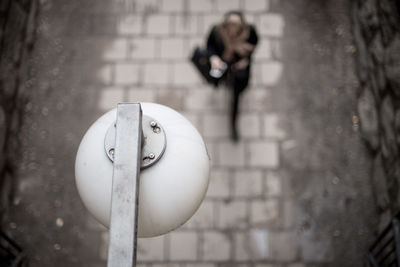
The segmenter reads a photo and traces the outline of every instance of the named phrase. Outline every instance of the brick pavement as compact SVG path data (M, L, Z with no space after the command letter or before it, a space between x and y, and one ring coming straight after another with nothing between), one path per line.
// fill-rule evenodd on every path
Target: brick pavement
M102 89L98 108L103 111L113 108L119 102L149 101L168 105L182 113L194 124L204 137L212 158L211 180L206 198L197 212L184 226L162 237L138 240L138 266L175 266L196 267L233 266L271 267L284 262L289 267L301 267L299 250L293 230L282 225L290 204L285 202L282 193L282 178L280 168L280 146L286 139L286 134L279 126L280 114L268 107L273 100L270 95L282 73L282 64L280 60L280 41L283 33L284 21L281 15L269 11L269 0L203 1L165 0L163 1L136 1L136 13L122 17L117 27L115 37L104 53L104 67L100 69L99 75L108 85ZM233 9L243 9L247 19L258 28L260 40L255 54L251 85L244 95L239 122L241 141L235 144L230 141L228 119L230 95L226 87L215 90L202 81L188 59L194 46L203 44L211 25L221 20L224 12ZM106 260L107 232L104 231L101 258ZM148 14L140 10L152 10Z

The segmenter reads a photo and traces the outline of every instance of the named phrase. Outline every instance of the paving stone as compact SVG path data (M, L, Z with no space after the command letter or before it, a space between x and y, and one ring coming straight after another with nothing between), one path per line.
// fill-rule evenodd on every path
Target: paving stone
M249 144L249 156L248 158L250 167L251 166L257 167L276 168L279 166L279 151L277 142L263 141L254 141Z
M107 60L113 60L126 59L128 56L128 41L125 39L114 39L106 48L104 52L103 57L103 58Z
M182 111L184 112L180 112L186 119L191 122L200 133L201 131L201 121L200 116L199 114L186 111Z
M239 133L242 138L252 138L259 137L260 135L260 119L258 115L259 114L240 114L239 117L239 123L238 121L239 129Z
M118 24L117 27L117 33L121 35L129 35L138 34L142 33L143 29L143 21L141 17L136 15L127 15L129 16L124 16L120 19Z
M180 232L176 231L169 234L170 248L170 258L173 262L175 260L179 261L184 260L193 261L197 259L198 235L197 233L193 232Z
M165 38L167 39L162 39L160 43L161 49L161 58L164 59L181 59L188 58L188 56L185 52L185 47L184 42L186 41L182 38Z
M204 200L197 211L196 212L188 221L184 226L184 227L191 228L201 229L214 227L215 223L214 224L215 218L215 213L214 202L212 201Z
M204 0L200 1L196 0L189 0L189 10L192 12L197 12L208 13L215 9L213 4L215 2L211 0Z
M203 117L203 133L204 137L209 138L215 138L228 137L230 133L229 122L229 118L227 114L208 114Z
M239 197L246 197L250 198L257 197L261 196L263 192L262 187L262 172L258 170L253 170L249 169L247 170L239 170L235 171L234 176L234 196Z
M137 241L137 259L140 263L140 261L144 262L151 261L161 261L165 259L164 250L164 236L159 236L161 237L143 238L139 238Z
M107 231L101 233L101 241L99 249L100 257L100 259L105 260L107 260L108 256L109 237L109 232Z
M223 16L219 14L207 14L209 15L205 15L202 17L203 21L201 33L204 37L204 38L208 38L208 36L213 26L219 23L223 20Z
M188 56L186 57L191 57L193 53L195 48L198 47L205 47L205 41L206 43L205 37L193 37L188 40L187 41L188 45L187 45L185 53Z
M275 199L269 199L267 200L256 200L252 201L251 206L251 214L250 221L252 226L260 227L271 226L277 221L279 212L278 210L279 206L278 205L278 201Z
M219 165L227 167L238 167L236 168L243 167L245 164L245 148L243 143L233 143L229 141L228 142L224 141L226 142L222 142L218 143L217 148L217 161Z
M177 263L160 263L156 264L152 264L151 267L181 267L181 265Z
M228 236L220 232L214 231L208 231L204 232L203 239L202 252L203 260L221 261L225 261L230 259L231 242L228 237Z
M289 264L288 267L306 267L306 265L302 263L291 263L293 264Z
M125 63L117 63L115 67L115 81L113 81L117 84L126 85L134 84L138 82L139 80L139 67L137 64Z
M267 172L265 184L266 189L265 187L266 196L269 197L277 197L281 195L282 189L281 182L281 178L278 173L274 172Z
M230 174L228 171L220 169L212 169L210 175L210 179L207 193L207 197L221 198L225 198L230 196Z
M164 89L158 91L156 99L156 103L157 103L168 106L180 112L182 110L184 93L182 90L176 89Z
M277 261L286 262L294 261L298 257L299 249L298 242L298 238L294 232L270 232L269 237L269 248L270 258Z
M132 89L128 89L127 94L128 92L127 98L127 102L155 102L155 90L149 89L131 88Z
M217 0L216 2L217 10L224 13L233 10L239 10L240 5L239 0Z
M173 83L176 85L193 85L201 83L200 77L197 71L194 67L190 62L184 62L180 63L174 63L172 67L173 67Z
M191 36L199 34L199 20L198 16L192 15L176 15L178 16L174 16L174 33L177 35L189 35ZM204 38L203 36L200 37Z
M184 266L189 267L216 267L216 265L215 264L199 263L189 263Z
M265 111L268 107L270 104L270 91L264 88L249 88L243 93L241 106L243 111Z
M271 41L267 38L260 38L255 51L253 57L256 61L260 61L267 60L272 58L272 50Z
M135 59L154 59L156 56L156 40L153 38L133 38L135 39L131 40L131 45L130 58Z
M112 80L112 74L113 68L111 65L107 64L108 65L104 65L97 69L97 72L95 76L96 82L93 83L110 84Z
M169 34L170 32L171 24L170 19L171 19L169 15L151 15L147 17L147 22L146 33L150 35L160 35L165 36Z
M285 132L280 125L280 121L278 115L279 114L264 114L263 117L263 136L268 138L279 139L283 139L287 136Z
M279 81L282 75L283 68L282 63L275 61L274 62L262 63L258 66L256 67L259 67L260 73L259 82L267 86L275 86Z
M269 14L264 14L260 16L259 21L259 25L257 25L257 28L260 34L260 35L276 37L281 37L283 34L283 32L285 24L282 15L278 14L274 14L268 13Z
M160 5L159 0L135 0L133 8L136 13L140 14L157 13L159 10Z
M111 88L106 88L100 91L99 108L104 111L106 111L114 108L118 105L117 104L124 101L124 90L121 88L113 87L109 87Z
M249 231L239 232L234 232L234 238L235 248L234 259L238 261L259 260L264 260L268 258L269 254L269 232L265 229L250 229Z
M244 10L248 12L265 12L268 10L269 6L269 0L253 0L249 1L244 1Z
M219 202L218 209L219 216L218 225L219 228L235 228L233 229L241 228L245 228L247 225L247 217L248 219L247 210L247 205L245 201L223 201Z
M187 1L185 0L162 0L161 9L161 11L166 12L181 13L183 10L184 12L184 1Z
M143 83L146 85L164 85L168 84L169 78L170 77L169 72L169 66L167 63L163 63L157 62L159 63L147 63L142 67L144 68L144 72Z
M221 88L217 89L213 88L209 86L198 87L196 90L190 90L187 94L185 98L185 107L187 110L206 111L228 111L230 99L229 98L228 91Z

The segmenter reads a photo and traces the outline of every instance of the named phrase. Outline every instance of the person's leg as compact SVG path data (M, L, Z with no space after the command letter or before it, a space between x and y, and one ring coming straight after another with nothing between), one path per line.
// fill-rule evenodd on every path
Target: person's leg
M231 136L232 138L235 142L239 140L239 135L237 127L237 121L239 112L240 104L240 95L244 90L247 87L249 78L249 70L247 67L246 69L240 70L236 70L236 71L231 74L233 74L232 85L232 96L231 119Z

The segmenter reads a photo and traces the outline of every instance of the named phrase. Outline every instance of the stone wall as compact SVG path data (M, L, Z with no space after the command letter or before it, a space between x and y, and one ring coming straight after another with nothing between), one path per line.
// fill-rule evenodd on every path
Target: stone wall
M30 54L33 48L37 13L38 3L36 0L4 0L0 2L0 220L8 206L12 191L15 179L14 175L15 169L14 164L17 162L19 153L19 143L18 134L22 119L22 112L26 102L27 96L30 90L32 71L29 64Z
M358 76L360 81L360 87L358 105L359 116L362 134L374 158L374 163L372 169L372 182L376 199L381 217L381 227L385 224L392 215L400 210L400 98L400 1L392 0L355 0L352 16L354 28L354 34L357 51L356 59Z

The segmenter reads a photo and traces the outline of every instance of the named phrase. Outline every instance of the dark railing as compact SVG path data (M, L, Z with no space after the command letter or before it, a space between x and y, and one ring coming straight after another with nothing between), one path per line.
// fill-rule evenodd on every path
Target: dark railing
M27 264L25 254L19 246L10 238L7 235L0 231L0 267L23 267L27 266Z
M399 227L400 219L400 213L398 213L392 220L390 224L386 227L369 249L368 256L368 261L370 266L375 267L386 267L393 266L400 267L400 225Z

